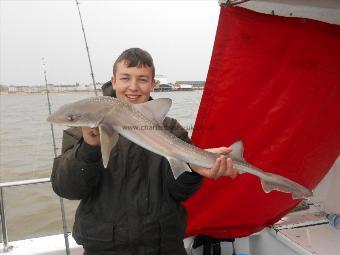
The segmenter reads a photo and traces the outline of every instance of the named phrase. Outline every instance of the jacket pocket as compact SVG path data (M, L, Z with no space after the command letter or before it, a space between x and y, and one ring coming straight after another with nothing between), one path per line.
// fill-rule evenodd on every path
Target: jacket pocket
M79 218L74 222L73 235L74 235L76 240L82 243L87 240L91 241L112 242L113 240L113 223L111 222L103 222L97 219L93 219Z

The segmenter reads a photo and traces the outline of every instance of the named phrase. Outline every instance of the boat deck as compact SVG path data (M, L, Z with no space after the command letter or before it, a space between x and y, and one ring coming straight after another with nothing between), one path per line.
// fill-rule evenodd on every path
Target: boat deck
M62 255L66 254L64 237L63 233L58 235L54 235L41 237L37 238L22 240L10 242L11 250L8 252L2 254L10 255ZM70 254L75 255L83 255L83 248L77 244L70 234L69 239ZM0 254L3 248L2 243L0 243Z

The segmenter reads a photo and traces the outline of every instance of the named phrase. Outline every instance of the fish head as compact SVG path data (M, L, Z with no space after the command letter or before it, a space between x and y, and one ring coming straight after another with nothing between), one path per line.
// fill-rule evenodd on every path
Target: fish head
M47 118L47 121L51 123L73 127L97 127L101 122L104 118L107 113L114 108L115 102L111 98L107 99L106 97L95 97L93 98L85 99L72 103L61 106L61 107Z

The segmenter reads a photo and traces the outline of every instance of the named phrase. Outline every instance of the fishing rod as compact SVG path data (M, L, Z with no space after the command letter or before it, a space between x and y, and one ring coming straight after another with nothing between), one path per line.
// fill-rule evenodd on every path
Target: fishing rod
M77 6L80 19L85 43L86 48L89 62L91 73L92 80L95 94L97 97L97 92L96 87L94 75L91 61L89 49L87 42L86 36L83 23L78 0L75 0Z
M63 228L64 237L66 250L66 254L69 255L70 255L69 241L68 238L67 226L65 210L63 198L59 197L61 212ZM46 89L46 93L48 105L49 115L51 115L51 105L50 101L48 85L47 78L47 74L45 60L46 59L42 58L42 61L44 73L45 83ZM52 135L53 147L54 153L54 157L57 157L57 150L56 145L54 132L54 128L52 123L50 123L50 126Z

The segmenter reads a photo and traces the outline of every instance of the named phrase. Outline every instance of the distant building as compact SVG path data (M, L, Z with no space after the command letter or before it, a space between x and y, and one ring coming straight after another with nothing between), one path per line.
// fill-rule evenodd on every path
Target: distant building
M81 84L77 83L74 85L61 85L49 84L47 85L48 91L53 93L78 92L85 92L94 91L93 85ZM11 86L6 87L6 93L8 88L8 93L45 93L46 91L46 87L45 85L41 86L15 86L11 85ZM101 83L97 82L96 85L97 90L100 91L101 89Z
M167 76L159 74L160 75L155 75L156 84L156 88L160 86L162 84L168 84L168 80Z
M174 85L174 90L181 91L189 91L193 90L193 85L189 84L185 84L177 83Z
M89 84L83 84L79 85L78 90L79 91L92 91L93 93L94 89L93 83ZM97 91L101 92L101 90L103 83L99 82L96 82L95 85Z
M160 91L162 92L167 91L172 91L173 89L171 85L167 84L161 84L157 87L155 87L154 91L157 91L155 92Z
M8 93L16 93L17 91L17 87L15 86L9 86L8 89Z
M90 85L84 84L82 84L76 83L77 89L77 91L90 91ZM92 89L94 90L93 87Z
M40 93L44 91L45 91L45 87L41 86L34 86L29 88L27 93Z
M76 85L60 85L48 84L48 90L51 92L72 92L77 91L78 86Z
M3 93L7 93L8 91L8 86L4 85L1 85L0 83L0 92Z
M176 87L181 87L181 85L192 85L192 89L203 89L205 85L205 81L176 81L175 86Z
M8 93L40 93L44 91L44 88L41 86L9 86L8 89Z
M16 86L17 90L17 94L18 92L21 93L27 93L29 88L27 87L29 86Z

